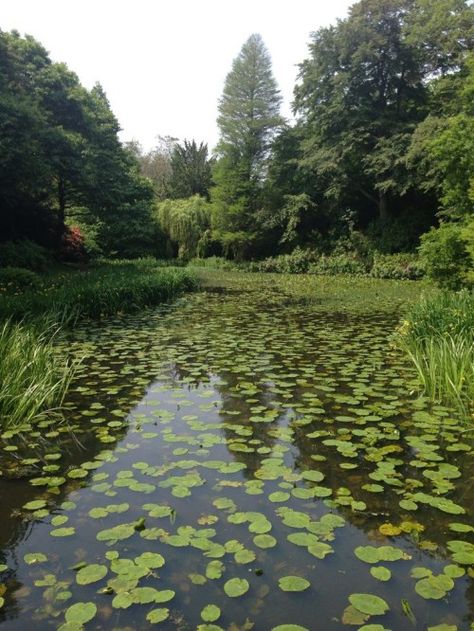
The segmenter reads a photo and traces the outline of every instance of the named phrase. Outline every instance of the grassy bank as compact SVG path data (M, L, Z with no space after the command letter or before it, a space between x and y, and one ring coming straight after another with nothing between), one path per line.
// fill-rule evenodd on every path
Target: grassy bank
M464 415L473 417L474 413L474 294L466 291L458 293L445 293L423 299L411 308L396 335L396 344L405 351L415 366L424 394L434 400L454 406Z
M66 269L38 277L35 283L5 283L0 288L0 427L7 428L30 423L60 408L69 384L74 374L74 366L65 358L60 358L54 351L54 337L59 333L58 322L71 326L78 318L100 318L122 312L127 312L161 303L184 291L194 289L197 284L195 276L189 269L163 267L151 258L137 261L104 262L90 269ZM15 280L23 280L16 274Z
M66 321L76 318L101 318L121 312L127 312L161 303L184 291L188 291L196 287L195 276L191 271L183 268L162 267L152 259L143 259L136 261L126 261L104 262L90 269L58 272L45 276L39 287L12 292L4 291L0 303L0 321L9 318L18 319L36 317L51 313Z
M65 359L61 359L54 351L54 338L58 328L52 325L29 325L14 323L7 321L0 328L0 428L10 428L31 423L59 409L61 405L70 382L74 374L74 364Z

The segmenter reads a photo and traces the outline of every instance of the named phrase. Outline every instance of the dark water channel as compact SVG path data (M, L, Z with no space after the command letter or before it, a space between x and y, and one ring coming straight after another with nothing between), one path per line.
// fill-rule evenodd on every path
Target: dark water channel
M250 288L239 293L201 292L154 311L78 328L66 343L73 353L86 355L68 402L68 419L75 436L53 425L25 438L3 434L2 443L0 550L0 631L24 629L99 630L165 629L176 630L336 631L341 629L469 631L474 620L473 435L449 410L409 396L405 381L413 377L405 362L388 344L398 316L388 311L355 315L319 312L307 305L283 303L277 291Z

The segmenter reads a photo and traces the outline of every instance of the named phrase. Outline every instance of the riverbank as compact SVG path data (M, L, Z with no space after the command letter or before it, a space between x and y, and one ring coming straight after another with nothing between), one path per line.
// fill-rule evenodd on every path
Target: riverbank
M75 363L54 352L54 339L60 335L61 329L73 327L77 321L85 319L100 319L157 305L198 286L196 276L189 270L181 268L164 268L150 258L136 261L107 262L85 269L66 268L38 277L32 287L31 278L25 277L26 285L5 283L0 288L0 373L2 385L0 396L0 428L9 428L32 423L59 411L75 370Z

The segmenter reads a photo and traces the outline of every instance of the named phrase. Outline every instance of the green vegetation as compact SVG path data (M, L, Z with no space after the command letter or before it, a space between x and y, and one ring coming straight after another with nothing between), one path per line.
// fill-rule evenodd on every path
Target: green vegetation
M428 396L433 400L455 406L466 416L474 413L474 294L464 291L459 293L444 293L422 300L412 307L396 335L396 342L409 356L415 367L424 392Z
M4 296L0 304L0 318L8 318L21 319L25 317L32 318L46 314L52 314L63 321L69 321L79 318L101 318L121 312L130 312L144 307L156 305L172 298L182 292L196 288L196 280L192 272L186 269L160 266L158 262L150 258L127 261L104 262L84 270L71 270L43 277L42 287Z
M58 411L74 373L74 364L58 357L54 347L54 338L58 333L57 328L51 325L33 326L5 321L0 329L0 427L9 429L21 425L30 424L47 415Z

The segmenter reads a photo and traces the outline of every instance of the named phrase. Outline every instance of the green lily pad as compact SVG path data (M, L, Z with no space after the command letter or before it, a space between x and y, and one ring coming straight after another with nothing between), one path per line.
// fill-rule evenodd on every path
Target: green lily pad
M80 585L87 585L98 581L103 579L107 575L108 571L106 565L92 564L91 565L87 565L78 571L76 577L76 582Z
M202 609L201 613L201 617L204 622L213 622L219 619L221 612L220 608L217 605L209 604Z
M310 586L310 582L303 578L295 576L286 576L279 579L279 586L282 591L289 592L298 592L306 590Z
M245 594L249 589L249 582L245 579L238 578L234 578L227 581L224 585L224 590L228 597L239 597Z
M265 534L257 535L253 538L254 544L258 547L264 549L272 548L276 546L277 542L276 538L271 535Z
M168 619L169 615L169 608L157 608L150 611L146 616L146 620L152 624L157 624L164 621Z
M386 581L390 580L391 576L391 572L389 569L382 566L377 566L379 567L374 567L370 568L370 572L375 579L382 581Z
M363 614L372 615L382 615L389 611L389 606L386 601L376 595L365 593L356 593L349 596L349 600L353 607L354 607Z
M66 622L71 623L75 623L81 625L83 625L92 620L95 616L97 612L97 606L92 602L78 602L69 607L65 612L65 616Z
M45 562L49 559L48 558L45 554L41 553L27 553L29 554L25 554L24 559L25 563L29 565Z

